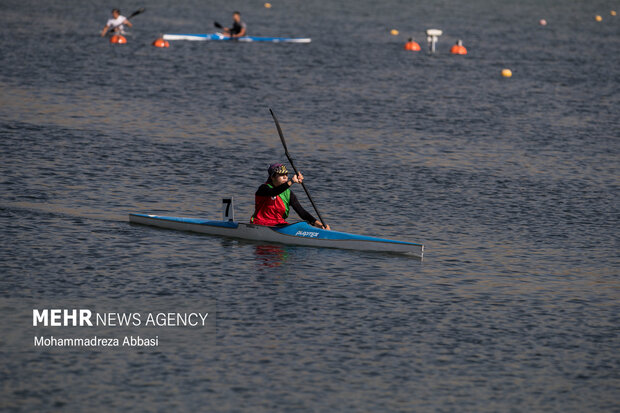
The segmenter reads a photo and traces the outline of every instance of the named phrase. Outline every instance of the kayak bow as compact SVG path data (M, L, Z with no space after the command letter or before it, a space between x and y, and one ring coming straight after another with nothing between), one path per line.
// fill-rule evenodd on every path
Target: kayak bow
M279 227L262 226L231 221L217 221L193 218L162 216L143 214L129 214L130 223L153 226L163 228L258 241L307 246L356 250L400 253L412 255L421 259L423 255L424 245L416 243L325 230L314 227L305 222L301 222Z
M246 36L231 39L230 36L219 33L211 33L207 34L163 34L163 40L179 40L202 41L207 41L211 40L218 41L229 41L231 40L243 42L263 42L286 43L311 43L311 38L297 38L275 37L268 37Z

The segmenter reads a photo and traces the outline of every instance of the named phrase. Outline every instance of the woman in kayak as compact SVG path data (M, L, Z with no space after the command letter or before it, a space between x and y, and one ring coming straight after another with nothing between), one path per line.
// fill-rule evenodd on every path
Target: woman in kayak
M109 19L105 26L101 32L101 37L105 36L110 29L112 32L124 34L124 25L127 25L128 27L132 27L132 23L124 16L120 15L120 10L116 8L112 10L112 19Z
M288 171L285 165L279 163L269 165L268 174L269 176L267 181L259 187L255 195L255 211L250 222L257 225L277 226L289 224L284 220L289 216L289 212L291 205L301 218L316 227L329 230L329 225L325 225L316 219L301 206L296 196L289 188L295 183L302 183L304 178L301 173L294 175L290 181L288 178Z

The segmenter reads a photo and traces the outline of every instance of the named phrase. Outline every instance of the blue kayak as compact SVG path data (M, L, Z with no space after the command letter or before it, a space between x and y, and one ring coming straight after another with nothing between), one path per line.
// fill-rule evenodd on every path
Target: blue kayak
M254 42L292 43L311 43L311 38L297 38L275 37L268 37L246 36L232 39L228 36L221 33L211 33L207 34L163 34L163 40L179 40L202 41L225 41Z
M411 255L419 258L423 257L424 246L418 243L408 242L320 229L312 226L305 222L300 222L284 226L275 227L263 226L232 221L219 221L196 218L161 216L146 214L130 214L128 220L132 223L153 226L163 228L258 241L308 246L384 252L401 253Z

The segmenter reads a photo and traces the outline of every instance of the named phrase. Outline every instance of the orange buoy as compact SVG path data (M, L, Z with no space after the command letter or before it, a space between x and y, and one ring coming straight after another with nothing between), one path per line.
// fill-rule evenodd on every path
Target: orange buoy
M162 38L158 38L152 43L154 47L165 48L169 47L169 42L165 40Z
M110 39L110 43L115 44L123 44L127 43L127 39L123 36L121 35L113 35Z
M460 40L458 40L455 45L453 45L449 53L461 55L465 55L468 53L467 52L466 48L462 45L462 41Z
M418 43L412 40L414 39L411 38L410 37L404 47L405 50L412 51L420 51L421 49Z
M454 45L451 49L451 51L450 51L452 54L465 55L467 54L467 51L465 47L464 46Z

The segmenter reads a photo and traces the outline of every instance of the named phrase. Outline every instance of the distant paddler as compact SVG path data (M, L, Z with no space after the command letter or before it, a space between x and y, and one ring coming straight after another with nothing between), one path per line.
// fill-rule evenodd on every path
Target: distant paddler
M330 230L329 225L325 225L320 221L315 218L301 206L295 194L291 191L290 187L294 184L302 184L304 178L301 173L297 173L289 180L287 167L280 163L270 164L268 171L268 178L266 182L259 187L255 194L255 211L251 218L250 222L257 225L276 226L289 224L286 222L291 206L303 220L318 228Z
M214 26L217 28L222 29L224 33L228 35L232 38L237 38L241 37L246 36L247 32L246 27L246 23L241 20L241 16L240 12L236 11L233 14L233 22L231 28L226 28L217 22L214 22Z
M120 10L115 7L112 11L112 18L108 20L105 26L101 32L101 37L103 37L109 32L117 34L125 34L124 26L132 27L132 23L124 16L122 16Z

